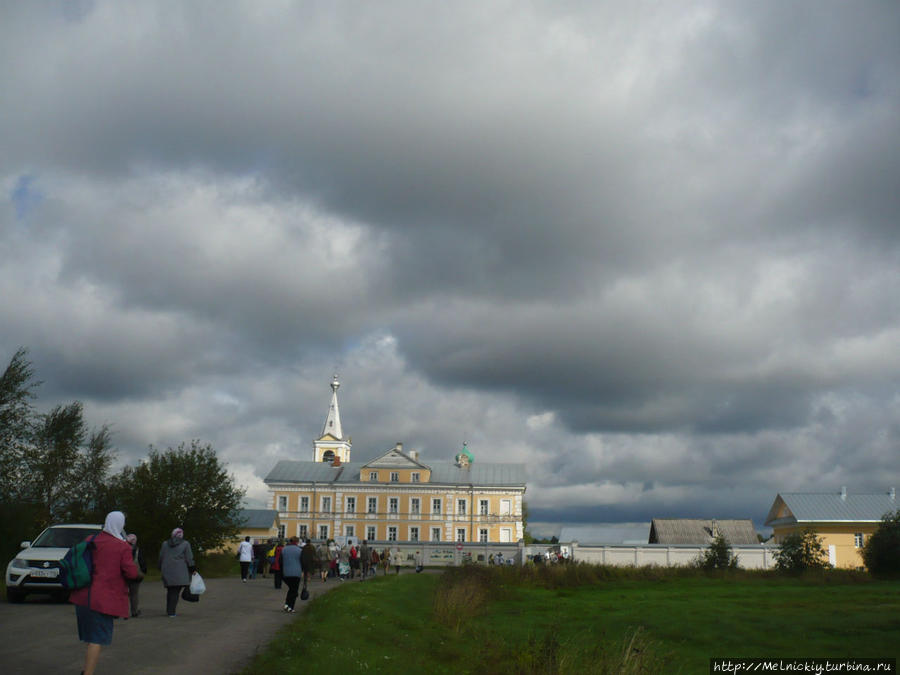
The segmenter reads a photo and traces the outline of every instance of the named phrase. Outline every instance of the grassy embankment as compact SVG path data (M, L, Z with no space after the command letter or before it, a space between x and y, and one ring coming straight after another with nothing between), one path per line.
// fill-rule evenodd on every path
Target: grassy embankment
M693 570L623 569L576 566L511 569L470 568L435 574L378 577L375 583L345 584L316 599L298 619L285 627L245 674L318 672L551 673L707 673L709 657L896 657L900 632L900 581L874 581L861 573L833 572L799 578L741 571L723 575L707 575Z

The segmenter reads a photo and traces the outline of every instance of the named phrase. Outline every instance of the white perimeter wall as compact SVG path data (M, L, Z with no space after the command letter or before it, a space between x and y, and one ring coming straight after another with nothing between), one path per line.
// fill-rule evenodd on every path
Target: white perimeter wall
M663 567L688 565L709 548L703 545L670 545L656 544L634 545L583 546L576 542L569 544L574 561L615 566L640 566L653 565ZM737 555L739 567L747 569L774 569L774 555L777 548L761 545L732 546L733 553Z

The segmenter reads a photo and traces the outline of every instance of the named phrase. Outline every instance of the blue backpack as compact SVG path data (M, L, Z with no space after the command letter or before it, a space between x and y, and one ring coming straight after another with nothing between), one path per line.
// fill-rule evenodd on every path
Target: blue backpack
M75 590L90 586L92 580L93 562L92 554L95 549L94 540L98 534L94 534L89 540L82 541L70 548L61 562L60 581L63 587L68 590Z

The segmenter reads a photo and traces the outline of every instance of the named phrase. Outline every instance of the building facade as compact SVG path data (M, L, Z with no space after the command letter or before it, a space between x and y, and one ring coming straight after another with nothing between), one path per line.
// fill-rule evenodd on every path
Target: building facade
M337 392L340 385L336 376L331 384L332 395L322 434L313 441L312 461L279 461L265 479L271 495L271 507L278 513L281 535L323 540L346 538L381 543L453 542L514 543L523 538L522 503L526 487L524 466L517 464L494 464L477 462L466 444L453 459L424 461L415 450L405 451L401 442L368 462L351 462L351 442L342 429Z
M882 494L848 494L846 488L842 488L840 493L781 493L777 495L767 517L766 525L772 527L776 543L780 544L786 536L810 528L821 538L831 565L839 568L863 569L862 549L869 537L878 527L884 514L898 509L894 487Z

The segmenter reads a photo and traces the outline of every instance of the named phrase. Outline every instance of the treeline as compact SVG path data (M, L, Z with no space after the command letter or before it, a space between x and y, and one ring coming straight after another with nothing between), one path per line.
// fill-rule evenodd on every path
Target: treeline
M168 537L173 528L181 526L197 550L209 550L219 546L239 532L238 516L244 491L235 485L211 446L196 440L163 451L150 446L146 458L113 474L111 470L116 458L109 426L88 430L80 401L57 406L42 414L33 407L39 382L25 349L21 347L14 355L0 378L0 546L5 559L16 553L20 541L33 539L46 525L69 522L102 523L107 512L121 509L126 515L126 529L136 534L148 551Z

